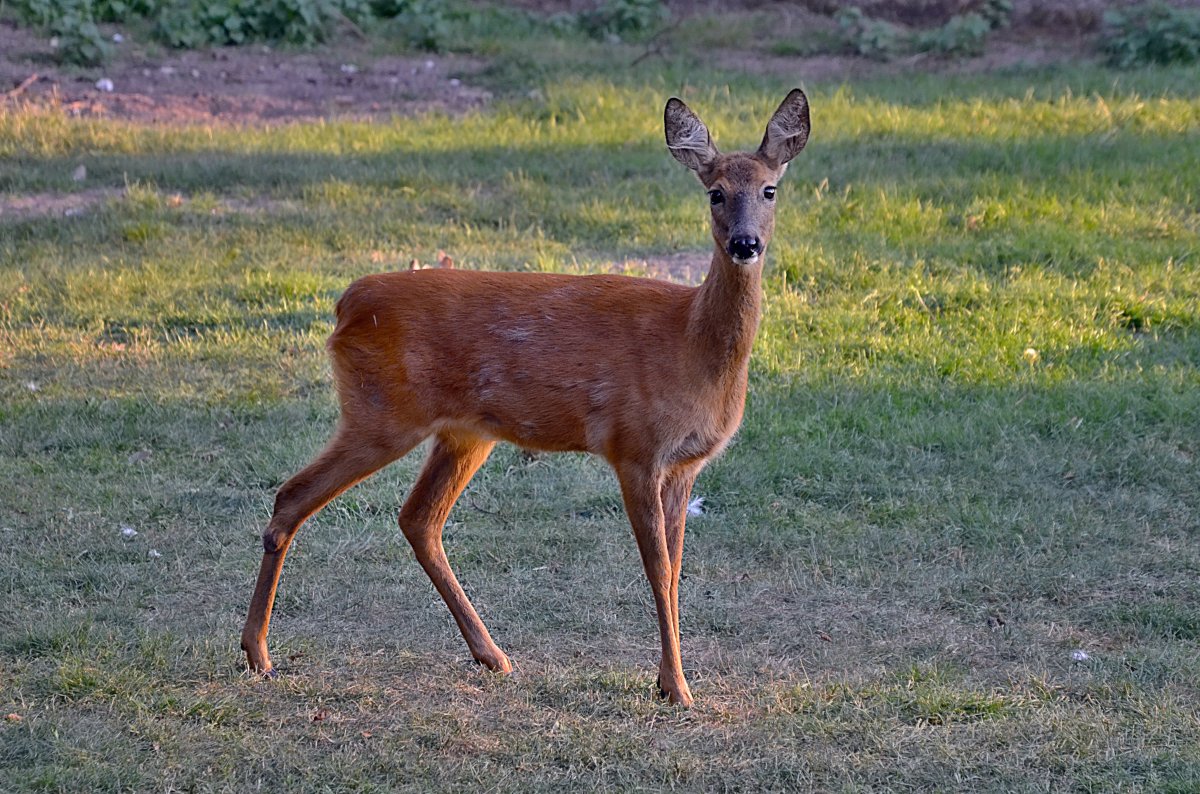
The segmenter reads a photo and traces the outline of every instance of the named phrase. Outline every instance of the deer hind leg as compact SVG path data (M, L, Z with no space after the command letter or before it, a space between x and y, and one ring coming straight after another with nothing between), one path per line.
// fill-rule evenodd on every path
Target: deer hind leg
M438 435L420 475L400 513L399 522L402 531L412 547L418 561L449 608L474 658L489 669L507 673L513 670L508 658L495 643L456 578L449 564L442 542L442 529L453 505L469 481L491 452L495 442L473 435L443 433Z
M692 696L682 669L677 621L672 601L673 564L667 536L661 491L663 480L663 474L637 466L617 466L617 472L626 508L656 605L662 648L658 680L659 687L672 703L687 706L692 705Z
M323 451L306 467L284 484L277 493L273 514L263 537L264 553L242 636L242 646L252 670L271 675L272 666L267 649L266 639L278 582L287 551L300 525L338 495L384 466L402 456L422 439L417 432L406 438L381 440L372 431L360 432L343 423Z

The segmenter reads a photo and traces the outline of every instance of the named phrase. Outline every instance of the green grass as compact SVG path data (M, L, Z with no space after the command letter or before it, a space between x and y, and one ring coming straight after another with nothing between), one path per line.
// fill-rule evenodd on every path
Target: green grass
M504 680L475 668L448 614L395 529L395 511L420 462L415 454L338 500L301 531L284 573L271 640L286 675L264 682L246 676L237 642L274 490L321 446L336 416L323 347L337 294L352 278L447 250L466 268L592 271L613 260L708 248L704 193L662 147L661 102L678 88L683 63L626 69L621 50L600 76L579 77L598 52L549 48L537 98L507 99L476 115L277 127L158 129L30 111L0 111L0 196L79 191L70 174L81 163L104 197L80 216L0 218L0 714L0 776L5 790L723 789L762 790L1191 790L1200 785L1198 618L1200 611L1200 100L1196 68L1119 73L1094 68L809 85L815 132L783 182L745 427L697 486L709 512L690 522L682 597L685 662L698 705L683 713L652 698L657 645L653 609L611 475L595 460L497 450L458 505L445 535L452 562L518 673ZM752 145L787 83L699 68L686 95L726 148Z

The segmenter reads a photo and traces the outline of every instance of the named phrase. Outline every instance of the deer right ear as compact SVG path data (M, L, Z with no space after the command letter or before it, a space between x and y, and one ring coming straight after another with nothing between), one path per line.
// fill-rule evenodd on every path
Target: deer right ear
M719 153L713 144L707 126L679 99L673 97L667 101L664 116L666 140L669 150L676 159L698 174L707 169L717 157Z

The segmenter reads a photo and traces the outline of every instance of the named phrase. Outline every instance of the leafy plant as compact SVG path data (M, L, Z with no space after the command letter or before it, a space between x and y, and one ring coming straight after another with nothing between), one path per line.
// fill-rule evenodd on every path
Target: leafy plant
M99 64L108 54L110 47L96 22L124 23L140 19L155 20L154 35L169 46L189 48L210 45L234 45L256 40L283 41L306 45L325 40L336 20L343 17L360 20L375 16L375 7L390 4L420 27L420 34L412 37L417 45L428 47L446 37L439 24L444 17L444 0L240 0L15 0L13 6L22 19L58 38L61 60L86 65Z
M869 17L859 7L849 6L840 10L835 18L851 50L861 56L881 60L887 60L899 54L907 48L909 41L908 33L904 28L886 21Z
M393 20L391 29L410 45L417 48L436 52L445 50L448 46L451 38L451 27L449 11L445 0L372 0L371 9L376 16Z
M1013 6L1011 0L986 0L979 9L978 14L984 18L992 29L1006 27L1010 24L1013 11Z
M661 0L606 0L597 9L579 14L577 24L582 31L595 38L602 38L613 36L619 38L635 38L650 32L669 18L669 10Z
M981 54L988 35L992 29L992 24L981 14L972 12L967 14L953 16L942 26L922 33L917 37L916 44L919 51L949 55L972 56Z
M57 50L61 60L79 65L93 65L102 61L108 54L109 46L96 24L95 10L91 0L19 0L14 4L18 13L27 20L42 28L57 40Z
M915 33L906 27L868 16L859 7L849 6L842 9L834 16L841 30L846 47L856 54L880 60L886 60L907 52L925 52L951 56L971 56L981 54L991 31L1009 24L1012 11L1011 0L985 0L976 11L953 16L943 26Z
M1177 8L1160 2L1131 7L1124 10L1109 10L1104 16L1106 28L1101 45L1110 65L1126 68L1144 64L1192 63L1200 60L1200 10Z

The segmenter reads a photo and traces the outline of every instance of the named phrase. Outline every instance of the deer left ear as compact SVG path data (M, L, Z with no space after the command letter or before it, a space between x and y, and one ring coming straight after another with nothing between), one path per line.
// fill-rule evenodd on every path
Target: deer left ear
M810 126L808 101L803 91L797 88L792 90L786 97L768 123L764 137L757 153L773 168L782 168L804 148L807 142Z

